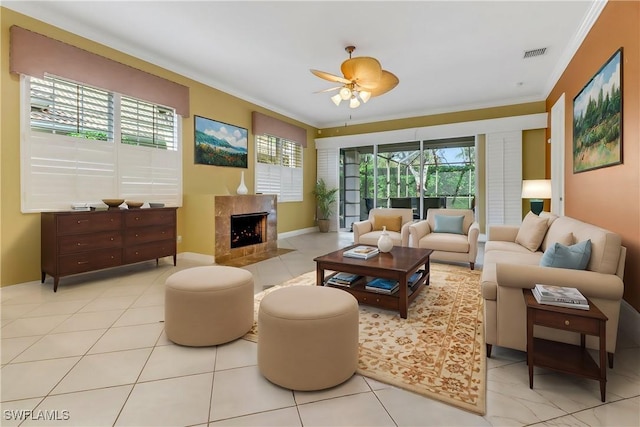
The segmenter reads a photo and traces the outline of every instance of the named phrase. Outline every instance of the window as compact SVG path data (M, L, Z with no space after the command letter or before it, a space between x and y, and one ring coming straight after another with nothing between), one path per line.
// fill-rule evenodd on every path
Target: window
M303 196L302 192L303 186L302 148L298 143L269 135L256 135L255 139L256 153L256 193L276 194L279 202L303 201Z
M178 117L173 109L52 76L42 79L24 76L22 81L23 89L23 136L21 142L21 170L22 212L35 212L53 210L67 210L74 204L99 204L103 198L119 197L131 200L162 202L170 206L180 206L182 197L180 133Z

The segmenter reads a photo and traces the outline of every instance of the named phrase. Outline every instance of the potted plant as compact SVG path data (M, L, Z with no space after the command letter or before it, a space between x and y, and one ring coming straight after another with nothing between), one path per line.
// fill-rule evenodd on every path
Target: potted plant
M318 222L319 232L328 232L329 228L329 221L332 211L332 206L336 201L337 188L328 188L324 180L321 178L316 183L313 192L317 202Z

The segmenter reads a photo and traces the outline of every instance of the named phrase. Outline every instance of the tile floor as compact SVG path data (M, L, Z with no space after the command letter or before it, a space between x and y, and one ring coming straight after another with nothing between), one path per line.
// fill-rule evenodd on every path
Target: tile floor
M277 387L260 376L256 364L256 344L241 339L229 344L207 348L188 348L172 344L163 333L163 283L175 271L197 265L193 260L179 259L177 268L168 259L157 266L152 262L62 279L58 292L53 294L50 277L44 286L36 282L1 288L1 425L6 426L20 425L135 426L213 426L224 425L247 426L490 426L561 425L592 426L640 426L640 324L637 313L623 310L614 370L608 370L607 404L600 403L598 383L536 369L535 388L529 389L525 353L494 347L492 358L488 360L487 415L479 416L357 375L343 385L322 392L294 392ZM280 240L279 245L296 251L245 267L254 274L257 292L314 269L313 257L352 243L352 233L309 234Z

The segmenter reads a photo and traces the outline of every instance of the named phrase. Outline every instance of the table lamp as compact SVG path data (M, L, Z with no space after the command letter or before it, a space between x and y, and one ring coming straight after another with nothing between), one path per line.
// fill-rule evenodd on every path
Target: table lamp
M550 199L552 195L551 184L551 180L545 179L539 180L523 180L522 191L522 199L530 199L531 211L537 215L539 215L543 208L544 199Z

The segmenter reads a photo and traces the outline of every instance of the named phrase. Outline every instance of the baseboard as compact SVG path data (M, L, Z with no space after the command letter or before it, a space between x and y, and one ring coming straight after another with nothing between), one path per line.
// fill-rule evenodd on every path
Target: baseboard
M182 252L177 255L177 259L184 259L193 261L205 264L215 264L215 258L214 256L197 253L189 252Z
M313 233L318 232L318 227L310 227L308 228L300 229L288 232L278 234L278 240L280 239L284 239L301 235Z

